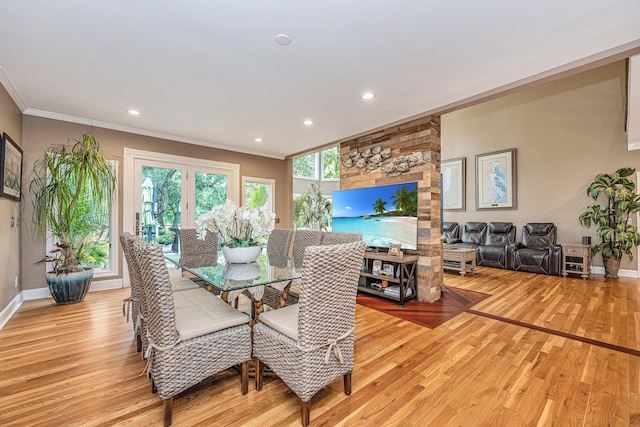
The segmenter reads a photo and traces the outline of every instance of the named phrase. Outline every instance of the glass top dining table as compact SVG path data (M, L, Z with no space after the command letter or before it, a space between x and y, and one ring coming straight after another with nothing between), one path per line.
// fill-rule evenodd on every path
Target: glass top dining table
M166 253L165 258L183 270L188 272L221 291L223 300L228 302L232 300L244 290L249 290L256 300L261 300L264 286L269 285L288 284L292 281L301 277L302 267L289 258L267 253L264 249L256 262L244 264L233 264L227 262L222 254L220 254L216 265L200 267L189 267L180 262L180 253Z

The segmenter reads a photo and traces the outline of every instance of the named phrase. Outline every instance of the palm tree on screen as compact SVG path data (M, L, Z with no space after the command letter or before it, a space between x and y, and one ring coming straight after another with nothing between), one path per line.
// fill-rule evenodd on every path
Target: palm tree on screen
M385 206L387 202L382 199L377 199L372 206L376 214L383 214L385 210Z
M397 212L404 215L413 215L417 213L417 188L408 192L407 187L403 187L396 191L395 195L392 196L392 203Z

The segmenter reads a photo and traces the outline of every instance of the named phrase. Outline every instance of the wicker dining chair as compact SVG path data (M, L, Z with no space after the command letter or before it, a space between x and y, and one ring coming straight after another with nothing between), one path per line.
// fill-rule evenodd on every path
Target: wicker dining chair
M180 265L190 268L213 266L217 265L218 257L218 236L216 232L208 231L204 239L200 238L196 229L192 228L187 229L183 228L178 231L180 260L179 261ZM202 284L202 280L190 273L183 270L182 275L189 278L196 283ZM217 295L221 293L217 288L212 287L208 290Z
M293 236L293 230L289 229L274 229L270 234L267 241L267 245L266 249L270 259L276 259L279 261L287 261L291 250L291 244ZM263 303L274 309L278 308L282 305L290 305L298 302L298 298L290 294L291 281L287 282L265 287L263 297Z
M318 245L322 245L322 238L323 232L315 230L301 230L296 230L293 238L292 257L296 262L301 262L304 256L306 247L311 246Z
M120 239L128 269L130 282L130 297L123 299L123 316L126 311L126 320L129 321L129 313L131 317L136 342L136 351L141 352L144 348L141 331L143 327L144 317L141 312L140 301L140 281L136 263L131 252L131 246L135 237L127 232L120 234Z
M358 233L344 232L324 232L322 239L322 245L331 245L347 243L358 241L362 241L362 234Z
M292 254L293 262L296 267L301 268L302 266L305 250L309 246L321 245L322 243L323 232L315 230L301 230L299 229L294 232L291 254ZM299 278L289 283L288 294L286 301L286 305L297 303L298 299L300 284L301 282Z
M337 378L343 375L345 395L351 394L351 377L354 361L354 337L356 296L360 269L366 245L362 242L352 242L347 244L307 247L304 256L299 304L263 313L253 330L253 354L256 365L256 389L261 390L264 365L270 367L301 400L301 420L304 427L309 423L310 399L320 390Z
M134 241L139 238L127 232L120 234L120 240L127 264L129 274L131 295L123 300L123 314L126 318L127 322L131 319L136 340L136 350L141 353L146 347L145 316L141 308L140 297L140 280L137 262L131 252L131 246ZM201 288L198 284L186 277L172 277L171 282L172 292L178 292Z
M132 245L132 253L138 264L141 282L140 293L143 308L147 307L146 313L148 344L146 355L148 362L148 373L164 407L164 425L172 425L173 397L217 373L237 365L241 365L241 393L246 394L248 390L248 363L251 358L251 331L249 327L249 317L233 308L216 297L200 289L195 292L177 293L175 303L168 272L160 246L149 244L138 238ZM207 301L200 300L206 295Z
M205 238L201 239L198 235L197 230L192 228L187 229L183 228L178 231L179 241L179 247L180 258L179 263L188 267L203 267L216 265L218 258L218 237L217 233L210 231L207 232Z
M266 248L268 254L273 254L285 257L288 257L291 249L291 244L293 236L293 230L289 229L273 229L269 235Z

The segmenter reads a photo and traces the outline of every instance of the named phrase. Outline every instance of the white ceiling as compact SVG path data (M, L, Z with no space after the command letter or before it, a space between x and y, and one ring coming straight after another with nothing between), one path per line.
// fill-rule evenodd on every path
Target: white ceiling
M43 116L279 158L429 112L437 112L473 98L599 59L640 48L640 0L437 1L421 0L235 0L102 0L3 0L0 7L0 79L24 113ZM276 44L275 35L288 33L293 41L288 47ZM364 91L376 92L376 99L366 102L360 98ZM138 118L126 114L129 107L142 111ZM313 119L313 126L302 125L305 118Z

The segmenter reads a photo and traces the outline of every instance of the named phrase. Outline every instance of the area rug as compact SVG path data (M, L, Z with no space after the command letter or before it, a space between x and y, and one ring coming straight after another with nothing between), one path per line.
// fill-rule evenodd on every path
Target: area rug
M491 295L447 286L445 286L442 290L440 300L432 303L419 301L407 301L402 308L394 301L388 300L365 294L358 294L357 299L357 303L376 310L432 329L447 321Z

